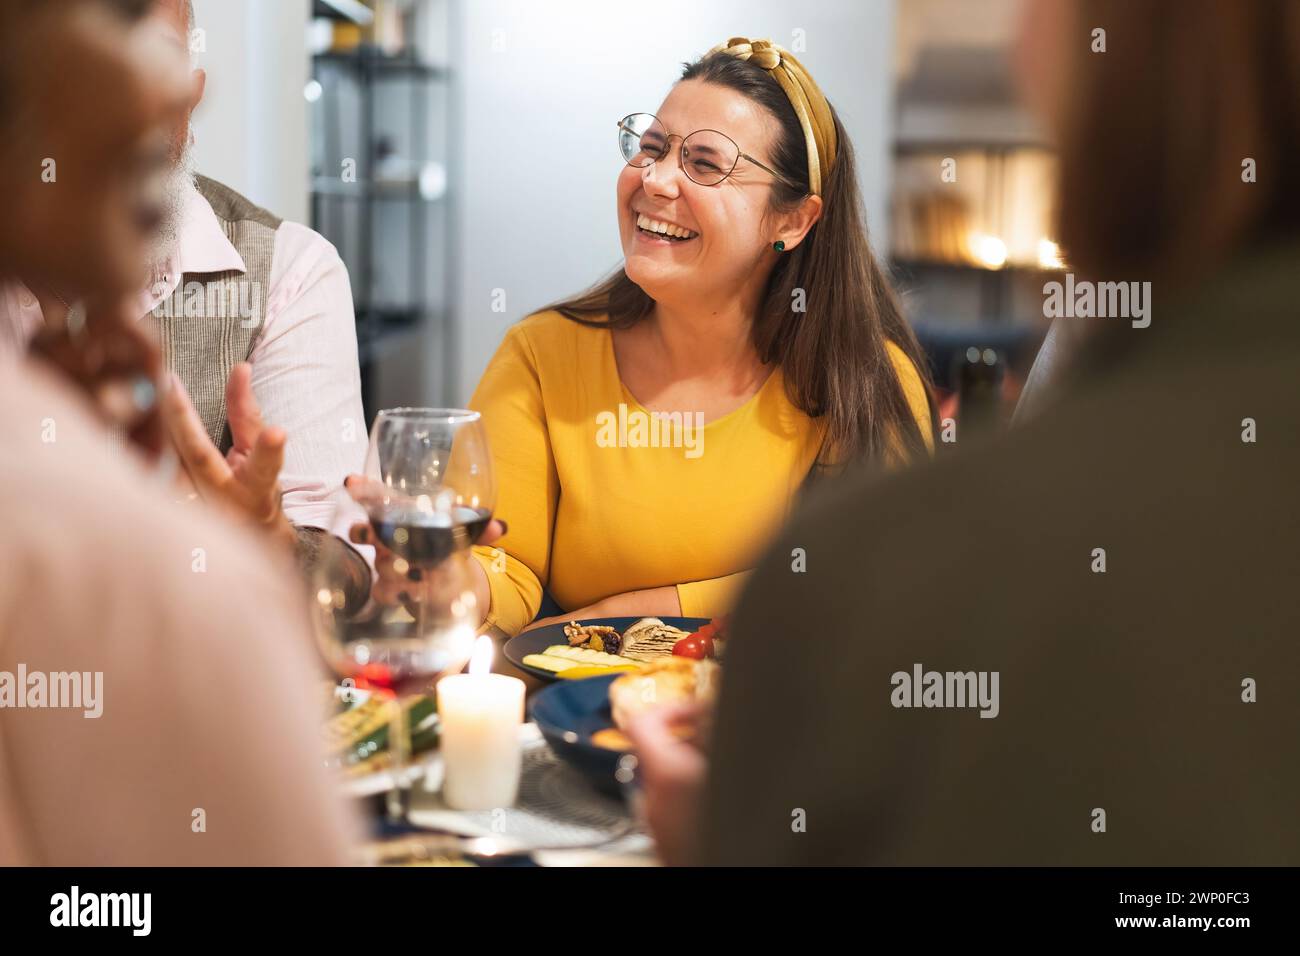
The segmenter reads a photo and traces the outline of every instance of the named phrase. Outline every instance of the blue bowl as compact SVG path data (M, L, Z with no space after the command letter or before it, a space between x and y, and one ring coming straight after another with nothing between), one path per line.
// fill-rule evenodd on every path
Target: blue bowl
M590 740L594 732L614 726L608 697L610 684L621 675L614 674L583 679L560 681L539 691L532 699L529 708L530 715L557 756L576 769L598 790L609 795L620 796L620 785L616 778L619 762L625 753L597 746Z

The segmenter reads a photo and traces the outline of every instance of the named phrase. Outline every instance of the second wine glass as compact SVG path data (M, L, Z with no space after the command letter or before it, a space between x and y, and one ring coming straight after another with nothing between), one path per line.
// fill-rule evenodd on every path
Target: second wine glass
M472 544L482 536L492 516L496 498L493 466L484 425L478 412L462 409L430 408L397 408L380 411L372 429L365 476L394 502L407 504L417 519L422 505L425 514L445 511L450 515L452 528L463 528ZM434 558L449 548L456 533L451 530L420 532L396 544L420 554L424 548ZM387 537L389 532L376 529L377 533Z
M341 548L329 552L314 573L317 632L324 655L339 676L395 696L388 745L394 785L389 794L388 813L395 820L406 818L409 786L406 706L444 675L462 669L473 645L476 602L469 566L469 545L481 535L490 519L496 495L486 438L478 413L464 410L404 408L380 411L372 428L364 477L338 493L330 530L345 540L374 542L373 571L359 569L355 552Z

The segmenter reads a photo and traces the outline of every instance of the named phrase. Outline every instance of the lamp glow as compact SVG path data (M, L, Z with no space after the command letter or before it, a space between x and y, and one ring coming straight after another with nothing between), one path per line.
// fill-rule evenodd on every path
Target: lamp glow
M1059 269L1064 267L1064 262L1061 256L1060 249L1057 243L1044 237L1038 242L1038 263L1044 269Z
M987 268L994 269L1002 268L1007 260L1007 248L1005 242L996 236L981 234L977 234L971 237L971 249L978 262Z

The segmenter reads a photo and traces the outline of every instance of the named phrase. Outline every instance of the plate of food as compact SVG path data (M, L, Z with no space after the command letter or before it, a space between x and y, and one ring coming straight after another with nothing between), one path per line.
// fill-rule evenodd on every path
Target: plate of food
M348 793L354 796L365 796L384 791L391 785L391 762L388 747L388 735L392 712L391 698L349 686L332 695L333 707L322 729L326 765L340 769ZM412 761L407 774L413 776L424 771L421 762L438 744L439 728L434 697L430 696L410 697L404 704L411 733Z
M572 621L527 631L509 640L504 647L505 657L518 667L545 680L584 678L636 671L655 661L674 656L702 658L720 656L726 619L674 617L656 618L615 617Z
M651 708L694 702L709 703L717 695L719 666L716 660L669 655L635 670L578 680L564 680L535 694L528 711L556 755L581 772L599 791L616 794L620 787L616 776L621 758L633 749L624 729L635 716Z

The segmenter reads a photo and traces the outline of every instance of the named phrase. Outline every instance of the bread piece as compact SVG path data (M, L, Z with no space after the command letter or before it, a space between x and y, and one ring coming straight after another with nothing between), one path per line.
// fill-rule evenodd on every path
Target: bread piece
M681 657L670 657L649 663L636 673L617 678L610 686L611 709L615 725L625 730L628 722L638 714L657 707L694 702L710 702L716 697L718 677L718 665L710 660L697 660Z

